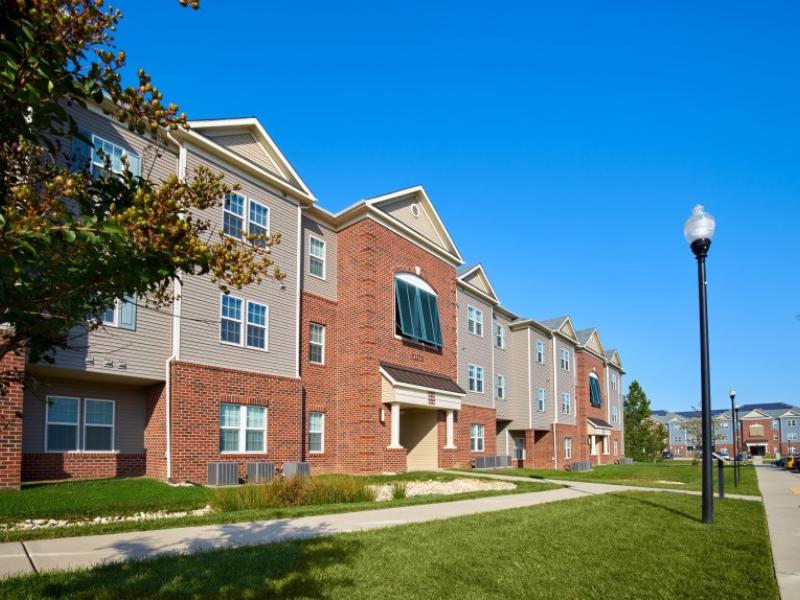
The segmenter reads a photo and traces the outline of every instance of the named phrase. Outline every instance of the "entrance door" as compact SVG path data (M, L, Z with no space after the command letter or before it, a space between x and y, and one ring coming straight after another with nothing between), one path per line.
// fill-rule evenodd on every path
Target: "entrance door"
M401 445L407 449L407 470L434 470L438 468L437 434L437 410L409 409L401 412Z
M525 437L514 437L514 447L515 459L518 463L518 467L522 468L524 466L525 454L526 450L525 445Z
M754 456L765 456L766 452L766 448L762 445L757 445L759 446L750 446L750 451L753 457Z

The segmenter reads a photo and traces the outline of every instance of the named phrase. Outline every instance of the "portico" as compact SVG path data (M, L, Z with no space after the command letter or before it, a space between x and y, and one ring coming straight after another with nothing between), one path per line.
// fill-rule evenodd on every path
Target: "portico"
M589 449L589 453L591 457L597 457L598 464L602 463L602 455L609 455L609 448L612 425L606 421L595 417L587 417L587 429Z

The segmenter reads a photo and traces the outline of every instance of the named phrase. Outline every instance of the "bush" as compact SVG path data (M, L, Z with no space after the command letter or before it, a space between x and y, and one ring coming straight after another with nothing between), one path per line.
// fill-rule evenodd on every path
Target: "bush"
M394 500L406 498L406 487L404 483L396 482L392 484L393 497Z
M216 510L228 512L233 511L331 504L365 502L374 500L374 495L363 480L350 476L338 475L310 478L288 478L276 479L269 483L245 485L229 488L216 489L210 505Z

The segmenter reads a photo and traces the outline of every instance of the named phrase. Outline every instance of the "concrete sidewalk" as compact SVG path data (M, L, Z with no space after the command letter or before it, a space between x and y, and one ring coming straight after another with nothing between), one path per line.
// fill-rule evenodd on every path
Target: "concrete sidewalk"
M800 475L766 465L756 467L756 472L764 503L772 549L774 565L781 596L784 600L800 598Z

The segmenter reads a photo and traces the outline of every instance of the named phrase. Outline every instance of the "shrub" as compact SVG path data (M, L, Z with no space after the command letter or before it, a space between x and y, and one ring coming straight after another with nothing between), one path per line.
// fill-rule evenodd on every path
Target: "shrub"
M355 477L339 475L310 478L280 478L268 483L246 485L229 488L216 489L211 503L213 508L220 511L232 511L292 507L298 506L364 502L374 500L374 495L368 488L365 482Z
M404 483L396 482L391 484L393 493L392 497L394 500L406 498L406 487Z

